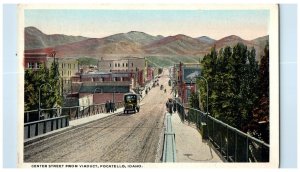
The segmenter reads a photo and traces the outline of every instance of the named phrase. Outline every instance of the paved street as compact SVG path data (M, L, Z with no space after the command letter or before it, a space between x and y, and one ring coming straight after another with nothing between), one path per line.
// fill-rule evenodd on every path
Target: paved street
M115 115L89 123L86 125L80 126L62 133L28 145L24 146L24 162L159 162L161 156L163 129L163 122L165 110L165 103L170 95L170 93L165 93L157 86L151 89L147 96L141 101L141 108L139 113L131 114L125 114ZM159 83L167 86L168 76L164 76L160 78Z

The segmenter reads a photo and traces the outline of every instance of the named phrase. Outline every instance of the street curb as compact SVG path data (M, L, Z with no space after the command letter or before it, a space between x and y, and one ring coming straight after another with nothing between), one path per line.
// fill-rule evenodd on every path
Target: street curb
M24 140L24 146L27 146L35 142L36 142L52 137L65 133L70 131L81 127L88 124L92 123L96 121L101 120L118 115L118 114L122 113L122 111L120 112L111 114L107 116L97 119L93 120L80 124L72 126L68 125L70 126L62 128L46 133L36 137Z

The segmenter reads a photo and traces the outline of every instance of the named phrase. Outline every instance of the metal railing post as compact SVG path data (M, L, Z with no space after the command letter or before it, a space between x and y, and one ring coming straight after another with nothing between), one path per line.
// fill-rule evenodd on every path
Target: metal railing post
M212 119L212 139L215 140L215 135L214 137L215 131L214 121Z
M229 161L229 155L228 151L229 143L228 130L228 126L226 126L226 133L227 137L226 135L227 139L227 144L226 144L227 146L226 150L227 148L226 152L227 150L227 156L226 154L227 158L227 161Z
M27 138L30 138L30 125L28 125L28 129Z
M235 132L235 162L237 162L237 132Z
M29 112L25 113L27 114L26 117L26 122L30 121L29 120Z
M44 120L43 125L43 133L46 133L46 122Z
M246 152L246 159L247 157L246 161L249 162L249 141L247 136L246 138L246 147L247 145Z
M221 139L220 144L220 150L222 156L223 154L222 150L223 146L223 134L222 129L221 131L219 126L219 131L217 132L221 133L220 141Z

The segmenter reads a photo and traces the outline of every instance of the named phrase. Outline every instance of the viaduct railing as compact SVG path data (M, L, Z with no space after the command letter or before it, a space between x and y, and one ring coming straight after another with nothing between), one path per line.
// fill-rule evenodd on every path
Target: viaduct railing
M43 119L40 119L38 110L25 111L24 114L24 138L26 139L34 137L55 130L69 126L69 121L94 115L102 113L106 113L106 111L105 104L93 104L95 105L85 106L62 107L57 108L43 109L40 110L42 118ZM116 102L115 105L115 109L117 109L123 107L123 102Z
M55 130L69 126L69 121L68 116L59 116L61 117L50 118L48 119L31 122L25 123L24 126L24 139L32 138L33 137Z
M101 113L106 113L106 111L105 104L92 104L94 105L86 106L82 106L62 107L45 109L41 109L41 115L42 119L46 119L51 118L62 116L69 116L69 120L72 120L98 114ZM36 121L40 120L39 114L39 110L33 110L29 111L25 111L24 114L24 123ZM117 109L123 107L123 102L116 102L115 104L115 108Z
M165 118L165 122L164 127L165 125L164 138L163 154L162 161L165 162L176 162L176 151L175 138L175 134L173 130L171 119L171 115L168 113L166 113Z
M223 157L223 158L229 162L269 162L269 145L264 142L245 133L235 128L228 125L221 121L214 118L199 110L191 108L184 107L180 102L176 101L176 108L180 117L182 121L186 121L192 123L194 123L201 133L204 139L208 139Z

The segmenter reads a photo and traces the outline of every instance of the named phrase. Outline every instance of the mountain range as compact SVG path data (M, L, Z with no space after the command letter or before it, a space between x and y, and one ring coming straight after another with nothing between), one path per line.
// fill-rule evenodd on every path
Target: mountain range
M47 35L35 27L25 27L25 50L49 48L50 47L55 49L58 57L62 58L67 57L71 57L75 58L82 57L90 57L94 58L131 55L138 56L158 56L162 57L167 56L175 56L202 57L210 51L211 47L216 46L217 49L227 46L232 46L239 42L243 43L249 47L253 47L256 49L257 59L259 59L262 54L266 41L268 41L269 37L268 35L252 40L245 40L235 35L231 35L218 40L215 40L206 36L203 36L194 38L181 34L166 37L159 35L155 36L142 32L136 31L132 31L125 33L120 33L101 38L91 38L80 36L71 36L60 34Z

